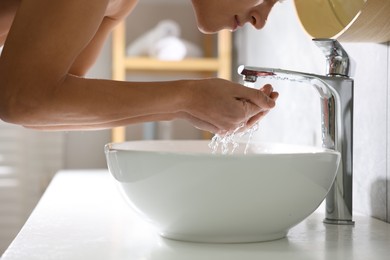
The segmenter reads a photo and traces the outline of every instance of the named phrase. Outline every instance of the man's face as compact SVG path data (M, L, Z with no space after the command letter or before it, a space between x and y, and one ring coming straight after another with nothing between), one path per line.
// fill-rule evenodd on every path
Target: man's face
M192 0L192 2L196 16L199 30L205 33L214 33L224 29L232 30L233 31L247 23L251 23L255 28L260 29L264 26L270 11L277 0Z

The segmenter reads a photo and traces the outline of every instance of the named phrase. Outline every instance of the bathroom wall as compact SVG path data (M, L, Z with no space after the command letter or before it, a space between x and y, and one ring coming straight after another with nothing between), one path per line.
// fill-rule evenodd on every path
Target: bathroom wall
M390 111L389 100L389 44L361 43L341 43L355 63L352 75L355 81L354 114L354 190L354 209L358 212L390 222L390 171L388 166L390 149L389 134L389 117ZM310 37L305 33L297 18L292 1L288 1L276 5L268 20L267 25L263 30L256 31L250 27L246 27L235 34L235 42L237 58L237 64L243 64L268 67L274 67L323 74L325 70L325 61L323 55L311 41ZM256 138L260 140L268 140L292 143L320 145L319 111L318 98L314 90L288 82L273 82L274 87L281 93L277 106L262 123Z

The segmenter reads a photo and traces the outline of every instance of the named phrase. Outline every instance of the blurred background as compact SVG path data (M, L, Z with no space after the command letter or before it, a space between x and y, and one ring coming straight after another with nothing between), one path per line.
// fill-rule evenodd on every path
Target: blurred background
M111 130L70 132L42 132L29 130L0 121L0 255L10 243L22 226L44 192L51 179L59 169L86 169L107 168L103 150L104 145L112 140ZM390 119L389 86L390 79L389 66L390 60L389 43L342 43L355 64L352 76L355 80L354 165L354 210L390 222L390 171L388 165L390 155L389 134ZM263 67L272 67L321 74L325 73L325 60L323 55L311 41L311 37L305 33L297 17L292 1L287 1L282 4L276 4L263 30L257 31L248 25L232 34L232 81L241 81L236 72L237 67L242 64ZM260 123L260 129L253 135L256 140L321 146L319 97L314 89L297 83L275 81L271 82L280 95L276 108ZM169 19L175 22L180 29L180 39L191 43L203 50L204 36L198 31L190 2L179 0L142 0L126 22L126 44L133 47L136 41L149 32L162 20ZM125 129L127 140L153 139L203 139L205 134L183 121L175 121L133 125ZM160 72L156 70L151 73L137 71L126 73L126 80L142 81L167 80L186 78L198 78L217 75L212 73L186 72ZM86 77L108 79L113 78L112 63L112 42L110 37L96 63ZM210 38L213 48L207 52L217 55L217 36ZM257 83L260 86L270 82L262 81Z

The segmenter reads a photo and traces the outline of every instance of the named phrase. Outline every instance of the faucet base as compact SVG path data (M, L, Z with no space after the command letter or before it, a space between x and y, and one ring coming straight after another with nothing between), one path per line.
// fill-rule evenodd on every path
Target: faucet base
M352 220L336 220L325 218L323 221L323 223L327 224L338 225L353 225L356 223Z

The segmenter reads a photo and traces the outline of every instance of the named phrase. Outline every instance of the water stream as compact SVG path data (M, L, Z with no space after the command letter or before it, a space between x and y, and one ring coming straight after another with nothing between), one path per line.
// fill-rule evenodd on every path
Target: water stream
M249 135L244 152L244 154L247 154L248 149L253 133L257 131L259 126L257 121L253 126L248 129L241 131L245 124L242 124L233 131L227 133L223 135L215 134L211 140L208 146L212 149L212 153L215 154L220 151L222 155L223 154L233 154L235 150L239 147L239 142L241 137L248 134ZM250 82L245 82L244 84L246 87L255 88L255 84Z

